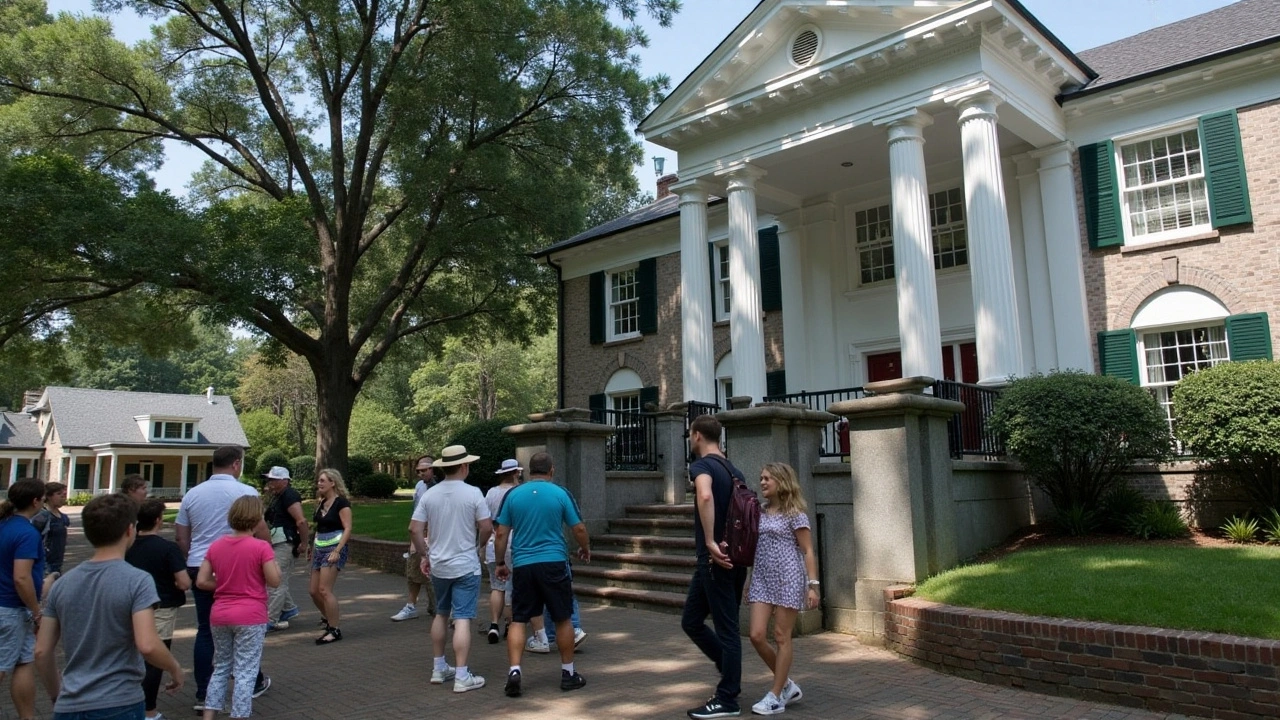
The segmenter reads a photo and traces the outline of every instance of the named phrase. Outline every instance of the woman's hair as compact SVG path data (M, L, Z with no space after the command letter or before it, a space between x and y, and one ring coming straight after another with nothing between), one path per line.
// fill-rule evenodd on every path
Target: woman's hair
M45 484L45 490L44 497L46 500L56 494L67 491L67 487L65 484L57 482L49 482Z
M41 500L45 495L45 483L37 479L31 478L14 481L7 491L7 499L0 501L0 521L9 519L17 512L21 512L30 508L37 500Z
M801 492L796 472L789 464L777 462L765 464L762 470L775 480L776 489L774 498L770 505L776 504L776 508L784 515L794 515L805 511L807 506Z
M130 494L139 488L149 486L148 482L141 474L131 473L124 477L120 486L119 492L126 494Z
M238 498L233 502L228 512L228 523L234 531L243 532L252 531L263 518L263 509L261 499L255 495L247 495Z
M338 496L345 498L350 498L342 476L340 472L331 468L326 468L319 471L316 476L317 480L322 476L328 477L333 482L335 491Z

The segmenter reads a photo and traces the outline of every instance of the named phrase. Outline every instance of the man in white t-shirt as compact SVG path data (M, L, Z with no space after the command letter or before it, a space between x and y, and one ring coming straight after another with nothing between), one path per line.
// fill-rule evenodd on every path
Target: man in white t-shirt
M437 611L431 627L434 662L431 684L440 684L454 678L454 692L467 692L484 686L485 678L470 673L467 663L471 640L471 622L476 616L481 571L479 549L485 545L492 531L490 512L479 489L466 483L470 464L480 458L469 454L463 445L447 446L432 466L443 468L446 474L444 479L428 490L416 505L409 528L414 550L422 556L421 570L430 580L435 592ZM456 668L447 664L445 654L446 626L451 616L454 621L453 646L455 651Z
M422 557L418 555L411 541L409 551L406 556L405 572L407 583L407 601L403 608L390 618L394 623L419 617L416 606L422 587L426 587L428 595L428 614L434 614L434 592L431 584L420 569ZM418 480L415 488L412 507L416 509L419 502L427 490L436 484L436 470L431 466L435 459L430 455L424 455L415 462L415 470Z

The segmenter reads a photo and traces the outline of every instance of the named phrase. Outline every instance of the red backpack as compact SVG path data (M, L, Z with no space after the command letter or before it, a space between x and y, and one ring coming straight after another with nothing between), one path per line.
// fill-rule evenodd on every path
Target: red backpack
M760 517L760 505L756 494L746 483L744 478L720 456L708 455L717 460L729 474L733 483L726 521L724 541L727 546L727 555L735 567L751 567L754 562L758 538Z

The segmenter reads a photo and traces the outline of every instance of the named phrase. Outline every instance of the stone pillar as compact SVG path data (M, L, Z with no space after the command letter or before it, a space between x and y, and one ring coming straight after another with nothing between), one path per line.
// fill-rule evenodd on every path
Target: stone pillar
M1072 164L1074 147L1069 141L1033 151L1032 156L1038 158L1048 264L1051 269L1050 283L1057 351L1057 368L1062 369L1077 369L1093 371L1093 342L1089 329L1076 190Z
M687 493L688 481L688 457L687 440L684 435L686 423L687 403L675 403L656 415L656 436L659 470L664 474L664 485L663 500L666 504L679 504L684 502Z
M1057 366L1057 352L1050 292L1051 283L1045 239L1045 230L1039 174L1036 160L1029 155L1023 155L1016 160L1026 265L1029 301L1031 312L1033 353L1035 360L1033 369L1040 372L1047 372Z
M590 409L570 408L550 413L530 414L530 423L506 427L505 432L515 437L517 448L516 458L525 468L533 454L543 450L551 455L555 467L554 480L571 492L576 499L582 518L591 534L602 534L607 526L605 467L605 442L615 433L612 426L590 422L591 413Z
M966 97L959 101L966 211L966 220L980 383L1004 385L1010 377L1020 375L1024 372L1008 213L999 152L997 98L988 91Z
M904 376L943 376L940 326L923 146L923 128L933 123L930 116L918 110L875 121L888 126L894 255L899 334L901 342L902 370Z
M867 384L866 389L876 395L831 404L828 410L849 419L851 453L852 511L852 544L845 562L853 566L854 585L852 594L844 593L844 606L827 606L829 628L875 637L883 635L884 588L897 583L914 583L958 564L955 513L951 490L951 463L947 435L947 419L964 408L963 404L922 394L935 380L924 376Z
M761 402L766 394L766 371L760 286L759 246L756 215L755 182L765 171L746 164L728 173L728 202L729 262L731 294L730 331L734 365L733 390L736 395L751 397L753 403Z
M714 319L707 236L707 212L708 192L704 183L698 179L676 184L672 189L680 196L681 310L683 381L684 401L714 402L716 396L714 347L712 334Z

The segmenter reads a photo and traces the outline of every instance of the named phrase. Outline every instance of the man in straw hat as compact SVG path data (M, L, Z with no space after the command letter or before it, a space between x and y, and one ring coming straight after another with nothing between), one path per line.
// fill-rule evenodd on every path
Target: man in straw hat
M423 558L420 568L430 580L435 593L437 610L431 629L434 663L430 683L441 684L453 678L456 694L484 687L485 678L470 673L467 663L471 640L471 621L476 617L481 571L478 548L487 542L492 530L490 512L479 489L466 483L470 464L480 458L468 453L463 445L445 447L432 466L444 469L445 477L422 496L413 513L409 531L415 549ZM457 668L448 666L445 655L445 635L451 615L454 621L453 644ZM424 530L428 540L424 542Z

